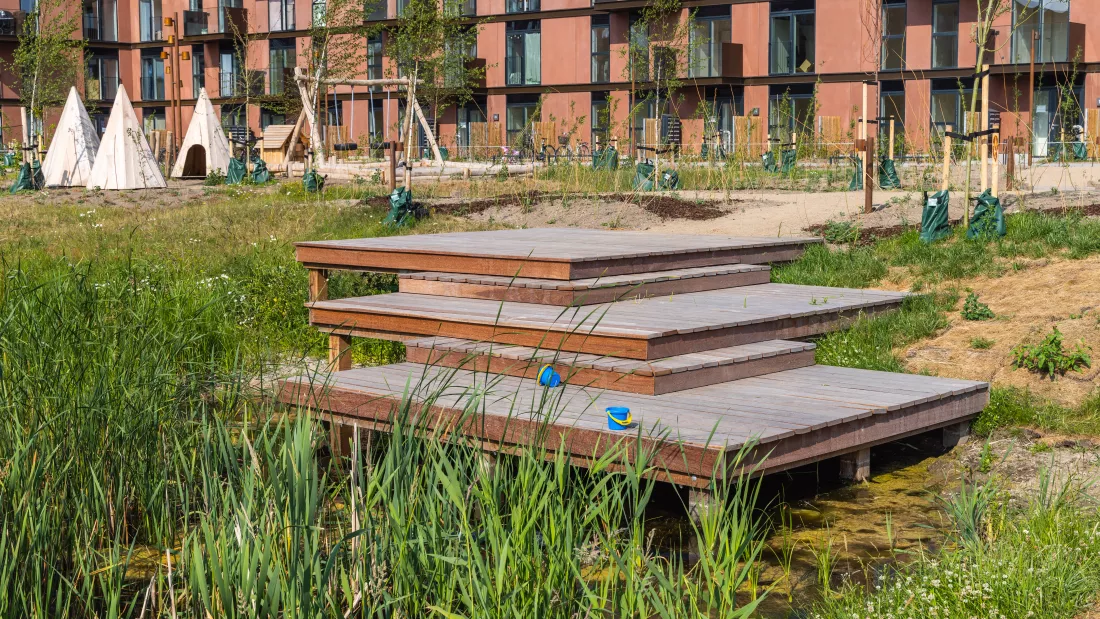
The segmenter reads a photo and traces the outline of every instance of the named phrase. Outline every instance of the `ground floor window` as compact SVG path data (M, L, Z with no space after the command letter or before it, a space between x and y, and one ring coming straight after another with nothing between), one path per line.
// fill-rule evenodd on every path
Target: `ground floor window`
M889 148L890 117L894 119L895 143L895 155L900 151L904 152L905 100L904 87L902 82L882 82L880 101L880 115L882 119L878 134L880 138L879 149L884 152Z
M522 142L521 137L529 128L531 123L538 120L539 112L538 107L539 95L511 95L507 97L506 112L506 127L508 144L514 147Z
M782 144L790 143L794 134L798 134L802 140L814 134L814 118L816 114L816 104L811 83L786 86L771 86L769 105L769 133L773 142L777 141Z

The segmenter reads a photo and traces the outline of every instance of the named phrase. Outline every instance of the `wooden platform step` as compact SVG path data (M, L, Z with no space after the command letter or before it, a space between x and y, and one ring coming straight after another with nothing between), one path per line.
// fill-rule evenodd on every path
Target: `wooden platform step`
M536 378L543 365L550 364L568 384L602 388L606 390L656 395L813 365L815 345L810 343L776 340L730 347L650 361L635 360L460 339L435 337L406 342L407 360L411 362L531 378Z
M310 323L333 334L413 340L416 336L441 336L644 360L651 360L769 340L802 338L841 328L860 315L897 308L907 293L778 284L771 283L728 289L642 299L582 307L564 308L556 306L397 293L310 303Z
M590 305L655 296L705 291L766 283L770 282L770 267L750 264L734 264L592 278L568 281L532 278L433 272L417 272L401 274L399 281L399 292L561 306Z
M724 236L655 234L643 232L571 229L525 229L399 236L379 238L301 242L296 245L296 258L308 268L320 270L339 269L378 271L426 271L571 280L686 268L743 263L756 264L791 261L801 256L807 246L823 242L817 237L767 237L749 238Z
M657 396L616 392L572 385L550 390L528 379L407 363L344 371L327 376L300 376L281 382L277 398L284 403L307 406L368 429L388 431L404 396L416 403L433 402L429 414L414 406L415 421L424 428L459 433L487 448L507 452L535 443L551 454L561 447L576 465L585 466L627 441L629 458L636 456L639 433L644 447L653 451L658 466L652 475L679 484L705 488L715 471L731 468L730 456L743 446L750 447L752 460L762 462L760 472L769 473L847 453L929 430L957 424L976 415L988 402L988 383L815 365ZM606 406L628 406L638 427L628 431L609 431L605 411Z

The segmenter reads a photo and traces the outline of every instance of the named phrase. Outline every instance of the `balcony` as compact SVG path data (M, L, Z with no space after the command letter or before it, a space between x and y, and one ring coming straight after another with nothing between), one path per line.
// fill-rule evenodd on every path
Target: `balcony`
M201 38L207 40L230 39L236 34L244 35L248 33L248 10L243 8L227 7L222 7L221 12L183 11L184 38Z

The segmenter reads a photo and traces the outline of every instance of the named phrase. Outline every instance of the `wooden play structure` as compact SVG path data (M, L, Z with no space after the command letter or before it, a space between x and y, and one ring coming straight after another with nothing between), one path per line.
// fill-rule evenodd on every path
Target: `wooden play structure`
M845 477L864 480L869 474L871 446L942 428L945 443L956 443L989 398L987 383L815 365L812 343L798 340L844 327L860 316L897 309L908 293L770 283L770 263L796 260L817 238L745 238L576 229L521 229L298 243L297 258L310 272L310 322L330 337L331 376L304 375L283 380L276 391L282 403L310 408L331 422L339 451L353 428L386 432L405 400L412 404L413 419L425 432L457 435L486 451L508 453L537 442L551 451L562 449L575 466L587 467L625 441L639 441L656 452L658 465L649 475L704 492L719 477L738 474L733 456L745 445L764 474L838 457ZM328 299L327 278L332 270L399 272L399 292L355 298ZM405 341L407 362L352 370L349 350L352 336ZM623 432L610 427L604 408L629 406L636 425ZM539 384L548 365L564 383L556 388Z

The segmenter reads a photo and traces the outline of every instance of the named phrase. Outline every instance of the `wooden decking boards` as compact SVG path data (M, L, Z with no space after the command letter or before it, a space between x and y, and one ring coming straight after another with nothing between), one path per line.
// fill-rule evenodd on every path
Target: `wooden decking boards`
M560 447L572 463L583 467L612 449L624 448L624 458L636 458L642 448L655 454L655 477L701 489L716 475L737 474L733 457L743 447L763 474L842 455L855 464L856 477L869 473L866 456L873 445L940 428L951 437L989 401L987 383L814 365L814 345L794 340L842 328L861 315L897 309L906 293L770 283L768 263L796 259L816 240L663 235L595 230L556 229L495 231L299 243L298 258L310 271L310 323L330 334L330 363L335 371L323 379L304 375L281 382L277 398L283 403L317 409L329 421L384 431L391 429L397 411L412 410L421 426L508 454L534 447L553 455ZM328 270L398 271L400 292L328 301ZM352 335L406 340L407 363L352 370L349 348ZM604 409L611 405L630 407L638 426L627 432L609 431ZM536 376L543 364L551 364L566 381L559 389L538 386Z
M288 379L280 385L279 401L323 410L368 428L387 430L403 398L409 397L419 424L428 429L456 431L490 449L510 451L536 440L551 454L561 446L578 464L597 458L624 441L629 443L641 436L646 447L654 449L661 469L655 476L682 484L705 487L743 445L752 449L751 460L762 461L760 473L774 472L814 460L964 421L976 415L989 400L987 383L823 366L806 367L661 395L643 395L570 385L556 389L541 388L535 380L408 363L334 373L326 384L303 377ZM622 433L607 429L606 406L629 406L638 429ZM419 410L418 403L432 402L430 411Z
M575 308L400 293L315 302L310 305L310 321L316 326L353 335L391 333L451 337L644 360L650 360L773 339L790 339L811 336L840 327L860 314L896 308L907 295L903 293L777 284L763 284L736 288L633 300Z
M427 271L568 280L737 263L763 264L797 259L809 245L820 243L818 238L751 238L698 235L672 235L581 229L523 229L377 238L304 242L296 244L297 260L312 269L349 269L383 271Z
M810 343L775 340L711 350L651 361L644 361L451 338L424 338L406 343L407 360L411 362L531 378L536 378L543 365L551 365L569 384L596 387L608 390L656 395L813 365L815 346Z
M401 274L399 281L399 292L561 306L590 305L657 296L690 293L766 283L770 282L770 267L747 264L735 264L680 269L574 280L560 280L432 272L417 272Z

